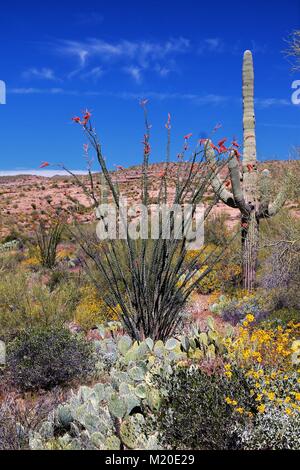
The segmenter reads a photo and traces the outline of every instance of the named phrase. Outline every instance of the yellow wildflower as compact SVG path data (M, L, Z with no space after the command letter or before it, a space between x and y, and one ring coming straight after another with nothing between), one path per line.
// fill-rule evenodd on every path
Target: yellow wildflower
M243 407L239 407L235 409L238 413L243 414L244 412L244 408Z
M264 413L265 409L265 406L266 405L262 404L258 406L257 409L259 413Z
M246 320L250 323L254 321L255 319L254 315L250 314L247 314L246 316Z

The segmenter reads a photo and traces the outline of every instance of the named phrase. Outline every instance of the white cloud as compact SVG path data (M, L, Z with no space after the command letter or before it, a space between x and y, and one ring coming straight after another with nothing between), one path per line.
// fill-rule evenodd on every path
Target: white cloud
M103 76L104 72L103 68L98 66L93 68L92 69L85 72L80 75L80 78L85 79L90 79L94 81L96 81L101 77Z
M48 68L43 68L39 69L34 67L23 72L22 76L26 79L33 79L31 78L46 80L54 81L58 81L58 79L55 75L54 71L52 69Z
M86 67L88 63L95 61L112 65L116 64L121 66L121 70L129 74L139 83L142 79L142 72L145 70L152 70L161 76L165 76L173 69L172 60L176 55L186 53L190 47L190 41L184 37L174 38L164 42L144 41L135 41L121 40L117 42L110 42L95 38L83 41L65 40L59 41L54 47L56 52L66 57L76 58L80 66L69 75L70 78L78 73Z
M110 43L100 39L90 39L86 41L75 41L67 40L61 41L57 47L57 51L64 55L73 56L79 60L81 64L84 64L88 58L99 57L103 60L111 60L124 58L129 59L135 59L140 63L153 59L161 59L173 53L185 52L189 45L189 40L182 38L177 39L173 39L163 43L143 41L130 41L124 40L114 43Z
M116 92L92 90L81 91L77 90L69 90L61 88L14 88L9 90L9 93L22 95L39 94L50 94L55 95L55 94L95 96L102 96L128 100L136 100L138 101L142 98L149 98L158 101L175 100L188 101L200 106L209 105L218 105L223 104L229 101L230 97L221 95L211 94L182 93L176 92L172 93L166 92L143 91L142 93L126 92L128 91L120 92Z
M62 88L46 88L23 87L19 88L13 88L8 90L8 93L20 95L42 94L50 94L54 95L65 94L69 94L73 95L78 94L78 91L67 90Z
M300 129L300 124L296 124L280 123L258 123L258 126L274 128L291 129Z
M134 66L124 67L124 71L132 77L136 83L141 83L142 81L142 70L140 67Z
M255 101L255 105L256 103L257 107L264 109L264 108L268 108L276 106L282 107L280 106L290 106L292 105L290 100L283 98L256 98Z

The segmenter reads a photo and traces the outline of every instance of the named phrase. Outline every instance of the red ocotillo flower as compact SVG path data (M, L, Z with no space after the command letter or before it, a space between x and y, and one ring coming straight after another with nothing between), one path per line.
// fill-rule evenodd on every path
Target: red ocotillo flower
M250 173L253 169L253 165L251 164L247 164L247 168Z
M221 147L223 147L225 142L227 141L227 138L225 138L221 139L218 143L218 146Z
M150 145L148 141L149 139L149 137L146 133L144 136L144 141L142 141L142 142L144 146L144 154L147 155L150 153L151 149Z
M81 121L80 117L76 117L78 116L74 117L73 116L72 121L76 122L74 123L79 123L80 125Z
M169 131L171 128L170 121L171 123L171 116L169 112L168 114L168 118L166 123L165 126Z
M219 149L216 145L211 142L210 144L211 148L218 152L219 154Z
M192 133L190 133L184 136L184 140L186 141L190 139L192 135Z
M44 168L49 166L50 164L49 163L45 161L44 163L43 161L39 167L40 168Z
M238 141L233 140L235 141L232 141L232 145L237 148L241 147L240 146L237 142Z
M200 140L199 138L199 143L201 147L202 144L205 145L208 139L206 138L201 138Z
M83 117L84 121L88 121L89 120L91 116L91 112L87 110L86 110Z
M223 145L219 147L219 153L223 153L228 151L228 149Z

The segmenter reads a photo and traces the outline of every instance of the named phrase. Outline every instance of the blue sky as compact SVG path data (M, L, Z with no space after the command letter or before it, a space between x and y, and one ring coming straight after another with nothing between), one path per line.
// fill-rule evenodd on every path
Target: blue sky
M294 146L300 146L300 107L291 103L291 82L300 78L300 72L292 74L290 65L283 52L286 47L285 39L300 23L300 0L252 1L212 1L208 2L168 0L147 2L137 1L44 1L39 3L31 1L2 2L0 9L0 79L5 81L7 88L7 104L0 106L0 170L37 169L41 161L63 162L71 169L85 169L82 146L85 141L79 126L73 125L70 118L86 108L91 109L103 146L104 154L110 167L116 164L127 166L140 162L142 153L143 117L138 98L149 98L149 110L152 127L152 161L161 161L165 154L165 124L168 111L172 117L172 151L174 158L182 146L183 135L192 132L195 139L206 136L218 122L223 123L217 137L242 137L241 77L242 54L245 49L252 49L254 56L258 158L287 158Z

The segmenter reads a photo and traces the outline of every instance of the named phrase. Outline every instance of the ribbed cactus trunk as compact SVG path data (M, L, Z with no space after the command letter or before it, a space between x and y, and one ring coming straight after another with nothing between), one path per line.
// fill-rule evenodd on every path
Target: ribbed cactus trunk
M216 195L229 207L239 209L241 216L242 246L243 286L247 291L252 291L255 287L259 246L259 220L274 216L283 206L288 195L288 180L273 202L269 202L269 193L262 197L261 192L262 175L258 173L256 154L255 120L254 109L254 76L252 54L248 50L244 52L243 63L243 127L244 135L242 169L237 150L231 150L228 166L231 181L232 191L229 190L216 173L212 179L211 184ZM205 153L206 159L214 172L217 165L215 146L211 146L210 140L206 146Z
M251 292L254 288L256 276L259 238L259 221L257 214L259 207L258 177L257 168L256 148L255 125L254 102L254 76L252 55L250 51L245 51L243 63L243 133L244 137L243 168L243 194L245 202L251 210L249 215L242 215L242 252L243 274L243 287Z

